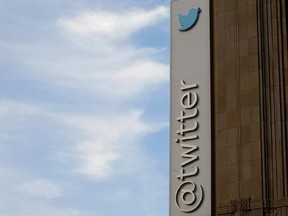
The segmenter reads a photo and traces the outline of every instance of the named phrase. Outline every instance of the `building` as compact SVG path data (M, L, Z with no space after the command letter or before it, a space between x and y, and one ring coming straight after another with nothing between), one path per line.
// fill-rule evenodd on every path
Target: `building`
M288 84L287 53L287 18L286 9L288 5L285 0L217 0L212 3L213 66L214 98L214 143L216 148L215 163L216 182L215 187L216 209L217 215L230 215L239 212L247 212L243 215L269 215L288 216L288 163L287 122Z
M288 112L288 71L287 64L288 60L287 51L287 17L288 1L281 0L207 0L210 4L210 49L211 133L211 194L205 197L211 200L211 215L228 216L232 215L247 216L258 216L267 215L288 216ZM194 8L204 0L173 0L172 4L172 64L171 69L174 74L178 63L173 63L174 51L178 45L173 40L177 40L176 29L173 34L173 16L184 7L177 6L173 10L173 4L178 4L185 1ZM182 212L178 215L210 216L205 213L194 211ZM196 32L204 11L202 10L198 23L191 31L191 35ZM187 195L187 199L193 199L187 194L181 198ZM172 113L171 122L175 118ZM175 137L172 133L171 139ZM198 177L195 174L196 182Z

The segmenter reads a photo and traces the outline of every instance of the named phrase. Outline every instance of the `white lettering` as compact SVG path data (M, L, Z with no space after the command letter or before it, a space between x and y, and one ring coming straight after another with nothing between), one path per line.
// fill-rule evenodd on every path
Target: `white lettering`
M186 85L185 80L180 80L181 87L181 91L184 93L181 97L180 104L183 109L180 114L180 117L175 119L180 123L180 129L175 132L178 136L175 140L179 145L182 149L181 155L182 161L180 165L180 173L176 177L183 182L179 187L176 193L176 204L179 209L183 212L191 212L198 208L201 203L203 199L203 189L200 184L200 191L196 192L196 184L192 181L187 181L187 178L191 178L199 174L199 167L195 164L199 157L197 153L199 146L194 144L193 141L200 138L197 133L199 127L199 123L197 119L199 112L197 106L199 99L198 95L195 91L196 88L198 88L198 84ZM198 201L196 204L196 199Z
M183 168L180 169L180 174L176 176L178 177L176 178L183 180L181 181L185 181L185 178L195 176L197 174L198 174L199 169L198 166L194 166L196 167L193 167L193 171L191 172L186 173L186 170Z
M177 131L177 134L179 134L183 136L185 136L186 133L195 131L198 127L198 123L196 120L194 123L194 126L189 128L185 129L185 126L182 122L181 125L181 129Z
M187 119L190 119L196 117L198 114L198 109L196 108L192 111L195 111L193 113L189 115L185 115L185 112L183 111L181 111L181 116L177 118L177 121L180 121L185 123L186 118Z
M182 86L181 89L183 91L192 89L197 88L198 88L198 85L197 84L187 85L186 85L184 80L181 80L180 82Z
M197 93L194 92L190 93L192 92L188 92L184 94L181 98L181 106L186 109L190 109L194 107L197 103L198 101L198 97ZM194 101L193 99L194 97Z
M199 158L197 155L189 154L191 153L197 150L198 150L198 146L194 145L181 144L182 149L183 148L185 148L189 149L180 155L184 158L188 158L189 159L181 163L181 167L183 167L193 162Z

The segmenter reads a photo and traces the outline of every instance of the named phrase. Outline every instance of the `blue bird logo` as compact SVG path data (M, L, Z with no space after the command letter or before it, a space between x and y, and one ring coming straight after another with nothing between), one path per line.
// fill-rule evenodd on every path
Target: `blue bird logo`
M183 15L179 14L178 16L181 27L179 30L180 31L187 31L194 27L197 22L199 18L199 14L201 11L201 9L199 8L194 8L189 11L188 15Z

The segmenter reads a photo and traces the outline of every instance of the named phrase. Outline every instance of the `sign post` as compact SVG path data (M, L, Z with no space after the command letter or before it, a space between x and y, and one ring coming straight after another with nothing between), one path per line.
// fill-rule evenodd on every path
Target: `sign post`
M212 216L211 191L211 111L210 78L210 0L171 0L171 86L170 145L170 216L183 216L187 215L204 216Z

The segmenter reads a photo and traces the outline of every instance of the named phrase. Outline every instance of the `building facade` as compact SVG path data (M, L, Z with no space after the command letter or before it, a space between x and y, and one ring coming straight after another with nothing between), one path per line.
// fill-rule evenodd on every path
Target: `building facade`
M213 136L212 143L215 147L214 170L215 179L214 184L215 191L214 196L215 215L227 216L232 215L258 216L263 215L288 216L288 145L287 140L288 132L287 127L288 95L287 40L287 12L288 2L284 0L212 0L211 4L212 52L212 78L213 93L212 97L213 103L212 109L213 115Z
M185 215L206 216L214 215L225 216L288 216L288 82L287 30L288 22L288 2L283 0L171 0L171 17L171 81L171 143L170 188L170 216L181 216ZM200 14L200 4L205 9L201 12L198 25L189 33L183 33L181 28L186 26L181 24L182 12L186 10L187 17L197 10ZM198 46L202 42L198 39L209 32L210 41L210 51L208 56L204 46ZM210 59L204 64L209 64L209 70L210 76L207 75L208 67L203 66L196 68L203 63L204 59ZM211 119L211 127L207 125L207 116ZM204 161L211 161L211 166L205 166ZM190 188L180 189L184 185L190 184ZM205 57L200 58L198 52L203 52ZM205 84L208 79L210 83L210 90ZM195 127L188 126L193 119ZM206 2L210 21L207 20ZM207 43L207 37L203 37L203 44ZM189 174L188 168L196 171ZM208 104L212 105L210 109L206 109ZM211 180L211 187L206 183ZM187 206L182 207L180 201ZM208 110L212 116L207 115ZM196 190L196 186L201 189ZM199 194L201 190L201 200ZM212 209L207 210L207 206ZM180 29L176 28L181 25Z

